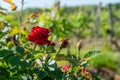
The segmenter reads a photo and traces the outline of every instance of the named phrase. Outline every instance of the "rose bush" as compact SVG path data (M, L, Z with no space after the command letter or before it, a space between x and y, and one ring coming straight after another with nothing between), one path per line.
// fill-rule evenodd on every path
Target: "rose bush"
M84 80L84 79L88 80L95 79L88 71L87 73L88 62L91 58L95 57L98 52L99 54L99 51L91 51L87 53L86 54L82 59L80 56L80 51L82 47L82 42L79 42L77 45L78 48L77 49L79 53L76 55L68 54L66 55L62 54L62 55L60 54L61 50L68 47L69 43L69 39L67 38L62 39L58 44L60 45L58 50L55 50L55 43L52 41L48 39L50 35L50 31L49 29L38 26L34 26L30 31L30 33L28 34L26 34L27 30L25 29L23 29L24 35L22 32L20 40L17 38L17 34L19 38L20 34L18 35L18 32L16 33L12 36L8 36L8 34L6 38L3 37L6 36L7 32L0 32L3 34L0 36L3 40L5 39L7 44L9 44L10 45L2 44L1 40L0 42L0 80ZM62 67L64 66L60 67L58 66L62 64L59 64L58 61L67 61L67 64L69 65ZM32 44L28 42L30 41L36 44L34 45L30 45ZM99 80L99 78L96 79Z

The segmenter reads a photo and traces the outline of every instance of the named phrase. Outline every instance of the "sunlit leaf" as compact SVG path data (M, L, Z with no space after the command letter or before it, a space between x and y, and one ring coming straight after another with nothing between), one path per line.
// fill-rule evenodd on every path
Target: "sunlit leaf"
M11 11L15 11L17 8L18 7L14 4L12 4L11 7Z
M4 1L10 3L8 4L13 4L13 0L4 0Z
M6 33L5 32L1 32L0 30L0 38L6 35Z
M11 34L14 35L18 33L18 27L14 27L12 30Z
M99 53L101 52L99 51L90 51L83 57L86 58L93 58Z
M3 22L0 22L0 31L4 29L5 25Z
M22 79L20 80L27 80L27 77L25 76L21 76Z
M54 71L57 67L56 61L55 60L51 60L51 58L48 62L48 67L50 71Z
M29 19L33 18L35 15L35 13L30 13L29 15Z

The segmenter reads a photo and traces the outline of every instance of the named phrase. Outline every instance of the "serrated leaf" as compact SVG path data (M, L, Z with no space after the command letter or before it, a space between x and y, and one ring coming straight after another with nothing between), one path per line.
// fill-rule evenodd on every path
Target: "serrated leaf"
M16 49L17 52L23 54L24 52L24 48L22 47L17 46Z
M99 51L90 51L83 57L86 58L93 58L99 53L101 52Z

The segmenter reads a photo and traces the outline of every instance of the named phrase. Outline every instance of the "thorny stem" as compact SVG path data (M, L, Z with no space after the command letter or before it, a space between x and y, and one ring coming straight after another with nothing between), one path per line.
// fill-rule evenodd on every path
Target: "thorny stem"
M59 54L62 49L63 48L59 48L59 51L58 49L57 54Z
M80 49L78 49L78 52L77 59L80 60Z
M63 48L59 48L59 49L56 54L55 58L56 58L58 54L59 54L62 49Z
M33 53L35 51L37 44L35 43L33 50Z

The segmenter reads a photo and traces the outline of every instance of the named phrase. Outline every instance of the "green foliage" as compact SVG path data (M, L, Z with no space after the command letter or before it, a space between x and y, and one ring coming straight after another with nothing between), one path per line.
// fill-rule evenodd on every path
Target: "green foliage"
M23 47L21 47L17 46L16 49L17 52L21 54L25 54L23 53L25 52Z

